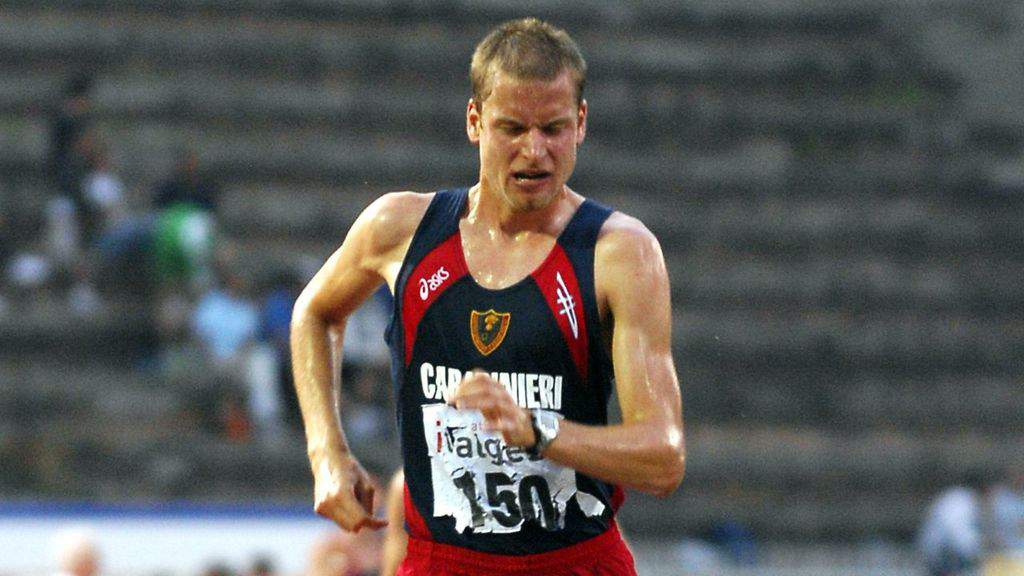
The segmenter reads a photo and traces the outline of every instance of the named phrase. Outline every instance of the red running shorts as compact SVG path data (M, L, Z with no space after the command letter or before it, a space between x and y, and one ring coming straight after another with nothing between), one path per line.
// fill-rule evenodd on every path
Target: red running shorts
M524 556L512 556L489 554L415 538L410 538L406 557L399 568L396 576L636 576L633 557L614 523L605 533L586 541L556 551Z

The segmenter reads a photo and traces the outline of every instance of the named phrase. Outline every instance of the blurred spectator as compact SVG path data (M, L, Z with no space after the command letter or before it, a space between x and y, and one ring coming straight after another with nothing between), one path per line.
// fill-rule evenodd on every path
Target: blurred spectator
M38 252L20 252L12 257L8 263L5 278L6 282L12 287L15 294L25 299L36 290L51 281L55 273L50 259Z
M98 232L106 232L114 228L125 220L128 216L127 202L125 194L125 186L112 167L109 146L105 143L96 141L86 153L87 173L82 181L84 201L97 216Z
M99 216L97 239L91 248L97 253L92 259L95 267L94 276L100 284L105 278L120 288L131 287L141 288L149 279L151 274L151 247L155 217L152 213L132 213L129 207L125 186L111 163L109 147L103 143L97 143L90 153L90 170L84 181L85 197Z
M192 305L187 292L183 290L167 289L160 294L155 308L156 330L160 346L157 363L164 377L171 379L180 378L194 368L197 344L192 337L191 318L193 312Z
M226 564L218 561L210 564L202 571L202 576L234 576L234 571Z
M306 576L369 576L377 574L380 563L381 539L378 531L362 530L357 533L334 531L325 536L312 547Z
M171 284L184 283L196 289L204 288L211 280L210 262L214 243L216 205L219 189L214 183L200 176L197 156L192 150L180 152L173 174L155 188L154 205L158 212L154 235L154 249L157 271L162 282Z
M978 566L982 558L983 546L982 519L986 487L984 479L974 474L966 476L963 484L949 488L938 495L929 508L919 534L918 541L919 550L930 576L952 576L968 574Z
M68 81L50 123L50 146L48 160L50 176L54 184L56 194L48 203L46 212L47 232L47 248L57 279L64 280L70 275L75 281L68 295L73 312L85 314L94 312L99 306L98 296L87 281L88 265L82 257L82 249L91 243L97 231L99 215L86 196L84 184L89 167L89 159L95 143L90 127L92 78L85 74L78 74Z
M58 196L53 198L47 203L45 216L46 228L45 237L46 253L52 263L62 269L69 269L74 264L82 245L81 233L76 211L73 201L65 196Z
M81 528L71 528L58 533L54 541L56 557L59 568L58 576L94 576L99 573L100 559L100 554L91 532Z
M156 269L159 281L166 285L183 285L191 289L200 290L208 285L211 279L210 261L214 243L215 222L210 214L187 205L179 205L159 213L154 232L153 244Z
M190 324L193 337L199 344L205 358L219 379L226 381L225 396L219 403L226 432L234 441L248 438L248 425L240 427L240 402L230 394L246 387L250 414L256 419L276 418L276 414L258 413L263 406L254 406L254 399L261 399L265 392L254 388L274 385L261 380L256 387L252 381L254 350L258 326L258 309L251 296L249 280L238 273L234 254L230 247L224 247L218 254L215 282L199 299L192 313Z
M258 325L258 309L249 296L248 281L233 269L233 264L226 263L219 266L218 282L200 297L192 316L191 324L194 334L215 366L225 369L234 369L242 363L242 357L256 337Z
M382 336L388 324L392 304L391 295L387 287L383 286L357 310L349 317L345 326L344 343L344 362L342 366L342 384L345 388L344 418L351 442L366 444L380 440L391 430L388 426L390 420L386 403L387 395L380 392L390 390L389 353Z
M277 571L273 562L268 556L260 555L253 559L248 575L251 576L276 576Z
M225 429L236 432L230 435L236 440L252 437L266 444L273 444L286 440L282 433L282 398L294 398L294 392L282 395L282 356L287 357L290 310L301 286L297 279L290 277L272 291L261 308L257 306L252 281L238 272L238 263L231 247L222 247L218 252L214 286L199 298L191 317L191 332L218 376L231 383L227 387L243 392L239 406L221 401L221 411L225 422L239 423L243 415L248 418L248 427L242 435L242 427L230 426Z
M253 434L253 427L243 401L239 394L230 387L220 398L220 417L219 428L226 438L233 442L244 443L249 441Z
M285 439L281 437L282 429L282 396L280 386L280 361L275 350L265 342L255 341L249 349L243 376L248 396L248 411L252 418L257 438L265 443L276 443Z
M91 95L91 78L81 74L70 81L52 121L50 132L49 170L58 194L47 205L47 241L49 255L60 280L69 275L72 282L68 295L71 311L85 315L97 312L101 303L96 286L102 262L125 253L129 248L141 246L148 238L153 222L146 220L131 221L129 217L124 184L113 169L110 160L109 147L90 129Z
M95 140L83 154L87 171L81 180L82 198L76 210L81 214L89 214L89 233L82 237L83 244L77 247L71 269L74 279L69 295L69 303L73 311L80 314L89 314L97 311L101 303L96 286L98 272L106 255L120 249L119 228L127 223L128 215L124 184L112 168L107 145ZM98 254L91 250L93 243L105 246Z
M88 134L91 120L93 80L87 73L78 73L68 80L62 92L61 99L51 119L49 133L50 137L48 162L50 174L59 197L68 201L77 212L81 232L87 236L91 228L92 216L83 194L82 183L87 168Z
M157 185L154 197L154 206L158 209L167 209L182 205L190 205L211 213L216 211L219 193L219 186L209 179L201 175L198 156L193 150L186 149L178 152L174 171L168 178Z
M275 364L276 388L282 413L283 422L296 432L302 432L301 415L292 379L290 356L290 325L293 306L304 285L303 281L296 273L289 271L280 271L272 280L260 308L260 339L267 347L268 353L272 355Z

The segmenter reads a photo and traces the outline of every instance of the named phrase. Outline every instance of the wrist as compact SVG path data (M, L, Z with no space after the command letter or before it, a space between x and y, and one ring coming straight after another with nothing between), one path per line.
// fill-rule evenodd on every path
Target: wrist
M344 462L353 458L345 443L337 441L333 442L325 440L319 441L310 440L307 444L307 456L312 463L325 462Z
M549 446L558 436L560 431L561 415L553 412L536 409L529 412L531 426L534 438L533 444L525 448L526 453L534 457L542 457Z

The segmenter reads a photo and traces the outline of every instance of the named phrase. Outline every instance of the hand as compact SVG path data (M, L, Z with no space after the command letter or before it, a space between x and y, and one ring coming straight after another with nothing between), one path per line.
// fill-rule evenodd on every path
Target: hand
M387 521L373 516L375 488L369 475L354 458L349 457L339 461L323 460L314 468L315 494L314 510L320 515L333 521L346 531L357 532L365 527L376 530L388 525Z
M481 411L484 418L484 429L500 433L508 445L530 448L536 444L530 413L525 409L520 407L505 388L488 374L481 372L473 372L461 382L455 395L448 402L461 410L475 409Z

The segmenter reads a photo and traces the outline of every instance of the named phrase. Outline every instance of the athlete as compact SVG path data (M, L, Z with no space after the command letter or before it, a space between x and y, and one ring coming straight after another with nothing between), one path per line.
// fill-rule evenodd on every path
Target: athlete
M614 518L624 486L662 496L673 492L683 477L685 454L680 392L671 352L669 283L658 240L638 221L585 198L567 186L586 132L588 107L583 95L586 66L577 46L565 32L533 18L501 24L476 47L470 67L472 94L465 111L468 140L480 150L479 180L475 185L428 194L392 193L379 198L360 215L342 244L304 290L294 309L291 338L294 370L315 484L315 510L346 530L379 529L387 522L372 515L374 492L366 472L348 450L338 412L340 396L333 379L330 340L342 334L347 317L384 281L394 293L394 317L385 337L390 345L405 474L404 513L409 542L400 575L542 574L635 575L632 556L620 537ZM622 424L608 425L606 407L613 387L621 404Z

